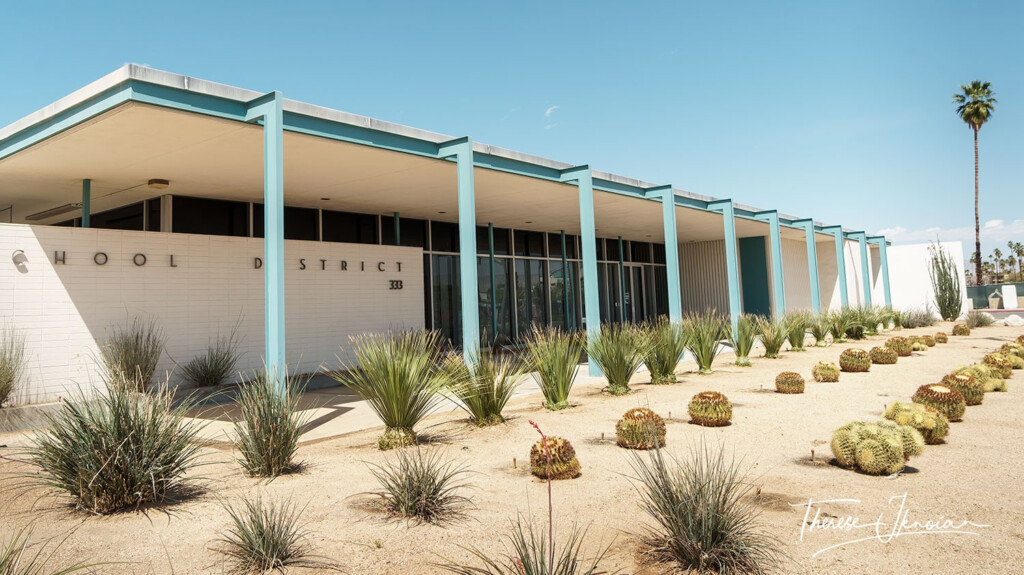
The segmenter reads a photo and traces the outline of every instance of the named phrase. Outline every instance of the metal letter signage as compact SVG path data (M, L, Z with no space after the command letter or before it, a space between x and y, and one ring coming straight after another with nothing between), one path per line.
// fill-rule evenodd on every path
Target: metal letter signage
M135 265L140 267L146 265L147 259L145 255L141 253L136 253L133 257L133 262Z
M109 259L107 254L103 252L97 252L94 256L94 262L98 265L105 265Z

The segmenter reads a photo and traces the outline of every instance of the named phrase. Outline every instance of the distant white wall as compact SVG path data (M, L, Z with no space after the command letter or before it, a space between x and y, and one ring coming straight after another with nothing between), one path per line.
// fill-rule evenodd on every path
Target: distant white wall
M238 369L245 372L262 366L264 346L264 270L255 268L255 258L263 256L262 239L179 234L0 224L0 315L0 322L9 322L25 333L28 368L23 389L15 397L17 403L44 401L67 395L71 390L98 384L99 347L112 327L135 315L154 319L163 327L168 342L157 372L163 373L205 351L218 334L228 334L238 320L244 355ZM365 332L424 327L423 257L419 248L298 241L285 241L286 337L289 363L293 372L315 371L322 362L337 366L335 356L347 354L349 336ZM11 254L22 249L25 260L18 266ZM392 289L391 280L401 281L402 289Z
M728 279L724 240L690 242L679 244L682 306L684 312L692 311L699 312L712 309L724 314L729 313L728 289Z
M934 291L932 287L929 272L931 263L930 244L890 245L887 250L887 255L893 308L900 310L929 307L934 311L936 309ZM950 254L956 267L964 296L961 313L967 313L966 287L966 280L963 267L964 253L962 243L958 241L941 243Z
M798 240L782 239L781 243L785 288L786 304L787 310L812 310L811 292L806 244Z
M841 308L841 302L835 244L834 240L816 241L819 287L822 311L833 311Z

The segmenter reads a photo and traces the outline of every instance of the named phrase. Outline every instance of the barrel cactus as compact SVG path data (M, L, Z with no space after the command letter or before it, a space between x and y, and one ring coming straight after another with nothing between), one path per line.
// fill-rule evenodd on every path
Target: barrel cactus
M948 343L948 335L943 332L939 332L935 334L934 338L937 343L944 344Z
M913 352L923 352L928 350L930 348L926 344L921 341L916 341L912 343L911 348Z
M1003 354L1010 363L1013 370L1017 370L1024 369L1024 358L1016 355Z
M961 366L954 370L953 373L965 373L970 375L980 382L985 392L998 392L1007 391L1007 386L1005 380L1001 378L989 367L979 363L967 366Z
M943 377L940 384L948 386L958 391L964 398L966 406L981 405L984 398L984 389L982 384L970 374L964 373L953 373Z
M897 336L887 339L885 345L886 347L896 352L898 356L903 357L911 356L911 350L912 346L911 341L904 337Z
M969 336L971 332L970 328L965 324L955 324L952 330L952 335L957 336Z
M946 416L950 422L961 421L966 408L966 403L963 396L955 389L949 386L940 384L928 384L919 387L912 398L913 402L931 407Z
M581 476L581 469L574 449L568 440L558 437L547 437L533 445L530 452L531 470L534 475L542 479L558 480L575 478ZM545 451L550 453L550 465L548 461L548 456Z
M775 380L776 392L784 394L800 394L804 392L805 386L805 380L801 375L795 372L787 372L779 373Z
M871 363L871 358L867 351L857 348L850 348L842 352L839 359L839 364L842 371L849 372L865 372L869 371Z
M933 408L915 403L905 403L896 401L887 407L884 417L901 425L906 425L918 430L922 435L926 444L937 444L942 442L949 432L949 422L947 418Z
M727 397L719 392L711 391L704 391L695 395L691 400L688 407L688 411L692 422L702 426L713 427L724 426L730 423L732 415L732 407Z
M1016 343L1023 345L1024 345L1024 335L1021 335L1016 338Z
M1016 343L1006 343L999 349L999 353L1007 356L1011 356L1019 358L1024 358L1024 345Z
M925 335L920 337L920 341L929 347L933 347L937 344L935 337L930 335Z
M995 353L984 356L982 363L991 368L996 375L1003 379L1007 379L1012 377L1012 364L1006 357L998 353Z
M897 352L890 348L886 347L876 346L871 349L869 353L871 360L873 364L889 365L897 363L898 357Z
M818 362L812 369L812 375L815 381L820 382L838 382L840 371L839 366L832 362Z
M868 474L889 475L899 472L910 457L921 453L925 443L923 436L910 426L900 425L888 419L872 423L857 421L846 424L835 431L832 438L831 447L837 463L842 467L856 468Z
M638 407L628 410L616 424L617 444L621 447L632 449L652 449L665 445L666 427L663 419L650 409Z

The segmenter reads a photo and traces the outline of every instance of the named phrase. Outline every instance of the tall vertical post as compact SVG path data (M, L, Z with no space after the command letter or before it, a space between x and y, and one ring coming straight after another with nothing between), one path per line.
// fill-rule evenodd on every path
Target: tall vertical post
M662 212L666 265L668 307L668 317L670 321L677 322L682 321L681 285L676 211L674 190L670 185L646 189L644 195L655 196L660 196L662 204Z
M396 211L393 214L393 221L394 241L396 246L401 246L400 220L400 213Z
M83 179L82 182L81 219L81 227L86 228L90 228L90 214L91 192L91 179Z
M598 283L594 198L592 176L589 166L585 165L561 171L562 182L577 182L580 214L582 270L584 297L584 313L588 338L596 338L600 332L600 305ZM600 366L590 357L589 362L589 374L596 377L603 375Z
M497 317L497 312L495 268L494 229L492 222L488 222L488 242L489 264L490 292L492 329L492 337L491 346L495 345L498 339L498 333L499 329Z
M793 221L793 225L803 228L805 232L805 238L807 254L809 282L812 306L813 311L816 315L821 313L821 305L816 248L814 223L813 219L802 219Z
M566 331L570 331L570 308L570 301L569 297L570 289L570 277L568 266L566 247L567 249L565 231L560 229L561 257L563 281L563 299L564 321Z
M867 307L872 307L872 293L871 268L869 262L868 250L866 236L864 231L850 233L849 238L857 240L860 252L861 270L863 294L862 304Z
M627 295L626 286L626 277L624 265L624 243L622 237L618 236L619 267L620 283L620 323L626 323L626 299Z
M479 308L479 292L476 259L477 254L476 239L476 221L474 175L474 156L472 140L468 137L463 137L439 145L439 158L454 158L457 166L457 187L459 222L461 307L462 317L463 352L467 362L473 362L480 347Z
M283 98L280 92L274 91L248 102L246 120L250 122L262 120L264 140L264 246L265 312L265 359L268 376L275 378L279 391L284 393L287 369L285 338L284 242L284 216L283 139Z
M755 219L769 223L769 234L772 259L773 291L773 296L775 307L775 313L780 316L786 313L786 303L781 241L781 233L778 214L777 210L769 210L755 213Z
M822 231L834 236L838 277L838 281L840 289L840 293L841 307L846 309L849 305L849 299L846 272L845 257L844 236L841 225L823 227Z
M879 249L880 269L883 285L884 300L886 308L891 308L892 305L889 272L887 257L887 242L884 236L873 236L868 238L868 241L877 245Z
M708 210L723 213L723 228L725 239L726 260L730 314L733 332L735 334L738 328L739 317L742 313L742 306L740 294L739 272L734 207L730 199L708 202Z

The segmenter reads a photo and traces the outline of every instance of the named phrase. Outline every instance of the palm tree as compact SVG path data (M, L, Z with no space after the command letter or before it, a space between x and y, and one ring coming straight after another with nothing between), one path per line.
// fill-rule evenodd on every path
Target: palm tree
M1002 273L1003 261L1001 258L1002 254L1001 250L997 248L993 250L991 257L996 270L997 275Z
M1016 258L1016 261L1018 269L1018 275L1024 280L1024 243L1009 241L1008 244L1008 248Z
M975 216L976 238L976 254L978 255L975 272L978 285L982 284L979 202L979 172L978 149L978 133L983 125L987 122L994 110L994 106L997 102L990 88L990 83L976 80L969 84L960 86L962 92L953 95L953 103L957 104L956 113L973 130L974 140L975 174Z

